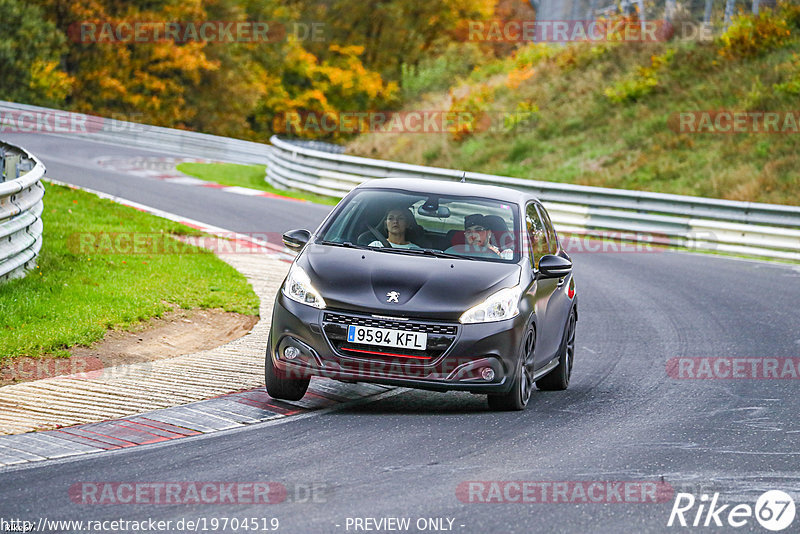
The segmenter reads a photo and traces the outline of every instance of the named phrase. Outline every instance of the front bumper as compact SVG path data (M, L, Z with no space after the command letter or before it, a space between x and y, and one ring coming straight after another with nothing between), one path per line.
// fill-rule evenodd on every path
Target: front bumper
M447 328L448 332L456 331L445 349L422 353L423 358L393 352L390 348L361 353L344 351L342 346L329 336L332 316L339 322L348 317L354 320L370 320L371 315L340 310L321 310L292 301L279 292L274 305L268 353L279 373L288 378L319 376L345 381L356 381L442 391L454 390L497 394L509 391L526 325L522 317L491 323L462 325L458 323L410 320L415 324L427 323L429 329ZM299 355L289 361L283 353L289 345L299 349ZM480 372L488 367L492 369L494 376L489 380Z

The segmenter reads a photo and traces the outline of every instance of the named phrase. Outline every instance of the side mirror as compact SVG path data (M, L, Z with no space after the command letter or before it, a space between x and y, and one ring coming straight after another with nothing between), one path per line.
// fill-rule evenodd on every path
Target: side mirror
M307 244L311 237L311 233L307 230L303 229L289 231L283 234L282 239L285 246L293 250L298 251L302 249Z
M545 255L539 259L539 272L542 278L560 278L569 274L573 267L572 262L560 256L552 255Z

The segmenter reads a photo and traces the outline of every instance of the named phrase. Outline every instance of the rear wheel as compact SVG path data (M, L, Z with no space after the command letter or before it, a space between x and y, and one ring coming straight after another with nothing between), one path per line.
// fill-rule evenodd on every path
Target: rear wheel
M269 395L276 399L295 401L300 400L305 394L308 388L310 381L310 377L298 379L291 379L281 375L285 374L277 369L274 365L268 349L265 364L265 376L266 390Z
M500 395L488 395L488 404L491 409L497 411L517 411L524 410L528 403L533 386L532 373L531 369L535 344L535 331L530 327L526 334L525 341L521 352L519 355L511 389L508 393Z
M555 369L536 382L537 389L548 391L564 390L568 387L574 360L575 348L576 313L572 308L565 329L565 335L562 341L559 354L559 364Z

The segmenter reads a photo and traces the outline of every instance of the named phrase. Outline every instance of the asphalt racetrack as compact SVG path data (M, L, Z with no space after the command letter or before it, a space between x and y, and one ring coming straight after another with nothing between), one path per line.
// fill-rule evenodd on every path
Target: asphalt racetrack
M769 489L800 493L800 436L797 363L800 352L800 267L670 251L573 253L580 303L575 368L567 392L534 392L526 412L490 413L483 396L403 390L377 401L274 425L266 423L200 437L0 471L0 518L64 520L204 520L207 531L221 531L220 518L259 518L259 528L278 518L278 533L386 532L390 531L487 533L564 532L668 532L672 531L767 532L754 517L745 517L743 526L734 529L727 522L730 509L741 502L753 508L758 497ZM32 151L47 164L48 176L239 232L281 232L302 226L314 230L330 208L278 199L244 196L111 172L92 162L97 156L155 155L137 150L72 139L31 135L10 135L5 138ZM270 481L287 490L279 503L216 502L211 504L183 499L179 504L94 504L81 502L73 493L85 483L201 483L209 481L239 483ZM719 515L724 527L688 528L667 525L678 492L692 494L698 501L684 516L691 525L704 494L730 506ZM752 367L778 361L774 376ZM656 503L636 490L658 486ZM799 517L786 532L798 531ZM533 489L523 499L522 488Z

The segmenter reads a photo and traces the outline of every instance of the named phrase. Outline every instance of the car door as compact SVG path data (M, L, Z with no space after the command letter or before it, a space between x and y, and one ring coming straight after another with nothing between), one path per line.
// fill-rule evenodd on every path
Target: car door
M553 348L552 334L548 325L547 315L549 300L557 288L558 280L537 278L535 275L538 270L538 263L542 256L549 253L549 244L547 238L547 231L536 203L532 202L526 205L525 220L527 235L527 249L534 281L528 289L528 294L533 303L537 326L537 337L534 360L534 369L541 367L551 360L556 349Z
M571 300L568 295L568 289L572 272L568 275L559 279L551 279L555 286L548 300L545 317L544 336L540 336L544 352L554 358L561 344L571 304ZM548 248L546 253L556 255L560 254L558 237L547 212L542 205L536 204L538 209L547 238Z

